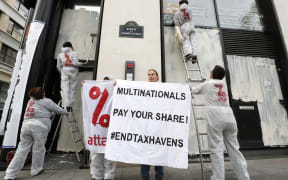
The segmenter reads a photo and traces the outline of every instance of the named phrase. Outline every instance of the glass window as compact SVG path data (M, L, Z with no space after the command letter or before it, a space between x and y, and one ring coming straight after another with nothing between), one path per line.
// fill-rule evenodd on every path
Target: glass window
M192 20L196 26L203 26L216 27L217 25L213 0L189 0L189 6L191 6L192 10L192 15L193 19ZM174 23L173 21L175 12L178 10L179 4L179 0L164 0L163 3L164 23L164 25L173 25Z
M9 84L4 82L1 82L0 80L0 119L1 117L4 106L5 101L7 97L8 87L9 89Z
M21 27L15 24L14 27L12 34L12 38L13 36L16 40L21 41L22 36L24 31Z
M28 9L22 4L21 3L19 10L19 12L22 16L27 17L28 17Z
M14 23L10 20L9 21L8 26L6 32L11 35L12 35Z
M220 26L224 28L241 29L263 31L264 27L262 22L263 16L260 14L255 0L216 0L217 4L218 13L220 22Z
M21 3L20 4L19 0L16 0L14 4L14 7L17 11L19 7Z
M8 47L5 45L3 43L0 51L0 61L5 62L5 55L6 57Z
M0 51L0 61L1 61L8 64L12 66L14 66L14 65L16 61L17 51L14 50L10 48L4 44L2 44L2 47Z

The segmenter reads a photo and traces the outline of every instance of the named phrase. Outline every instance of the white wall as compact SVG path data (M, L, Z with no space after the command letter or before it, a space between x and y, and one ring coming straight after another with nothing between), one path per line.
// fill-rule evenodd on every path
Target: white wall
M281 32L283 37L284 37L285 44L286 46L286 51L288 55L288 12L287 14L288 1L286 0L273 0L276 10L277 15L279 20L282 32Z
M104 74L110 74L114 77L120 79L124 79L125 75L125 61L135 61L135 80L140 81L147 81L147 69L153 68L157 70L161 80L161 56L160 21L160 1L156 0L105 0L104 11L102 25L102 29L97 75L97 79L102 79ZM119 37L119 26L124 24L129 21L136 21L139 26L144 26L144 38L135 38Z

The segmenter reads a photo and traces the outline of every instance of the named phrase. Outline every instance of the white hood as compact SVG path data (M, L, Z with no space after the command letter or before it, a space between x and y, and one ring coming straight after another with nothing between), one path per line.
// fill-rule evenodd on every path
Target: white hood
M189 6L185 3L184 3L180 5L180 9L187 9L188 7Z
M62 53L67 53L72 51L73 50L69 47L62 47L61 50Z

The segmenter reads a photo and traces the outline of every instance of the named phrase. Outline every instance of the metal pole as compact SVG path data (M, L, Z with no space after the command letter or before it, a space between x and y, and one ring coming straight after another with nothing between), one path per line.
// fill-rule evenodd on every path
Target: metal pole
M105 0L101 0L101 8L99 20L98 25L98 30L97 34L98 34L96 45L95 60L95 62L93 72L93 80L96 80L97 72L99 57L100 44L101 38L102 27L102 23L103 17Z

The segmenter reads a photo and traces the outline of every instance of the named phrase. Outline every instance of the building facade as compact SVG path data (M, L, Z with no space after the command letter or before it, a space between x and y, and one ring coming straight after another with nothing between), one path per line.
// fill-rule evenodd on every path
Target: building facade
M22 37L27 16L28 12L27 8L18 0L4 0L0 2L0 114L1 114L5 101L7 94L7 90L8 90L14 64L15 64L17 52Z
M189 4L193 11L193 21L196 27L195 40L195 45L203 76L209 77L209 72L216 63L225 66L227 77L227 82L231 106L235 114L239 129L239 139L242 148L255 148L288 146L288 121L287 114L288 82L287 35L288 31L287 16L285 16L285 8L288 3L284 0L203 0L199 1L189 0ZM28 0L23 2L28 6L36 7L34 19L44 21L47 25L44 30L34 58L29 79L26 90L37 85L44 85L47 91L48 96L55 97L55 49L57 41L61 35L62 14L67 14L68 9L74 9L74 5L81 5L100 6L100 1L81 0L67 1L48 1L42 0L34 1ZM154 60L162 62L160 69L162 80L168 82L186 82L182 58L174 36L174 29L173 16L178 7L178 0L162 0L163 8L163 19L162 24L164 30L161 35L164 39L162 45L165 49L165 62L158 59ZM101 74L117 71L124 66L115 61L116 67L109 61L110 66L101 70ZM135 80L143 80L147 74L138 75L142 66L135 66L136 75ZM123 79L125 75L123 69L120 73L116 73L116 78ZM94 72L97 76L98 62L96 57ZM99 24L101 29L102 18L100 13ZM141 63L152 64L147 60L142 60ZM80 51L83 46L79 45L77 50ZM104 7L104 12L110 9L108 7ZM98 44L93 51L97 53ZM103 4L114 0L105 0ZM101 30L97 35L101 38ZM57 31L47 31L53 28Z

